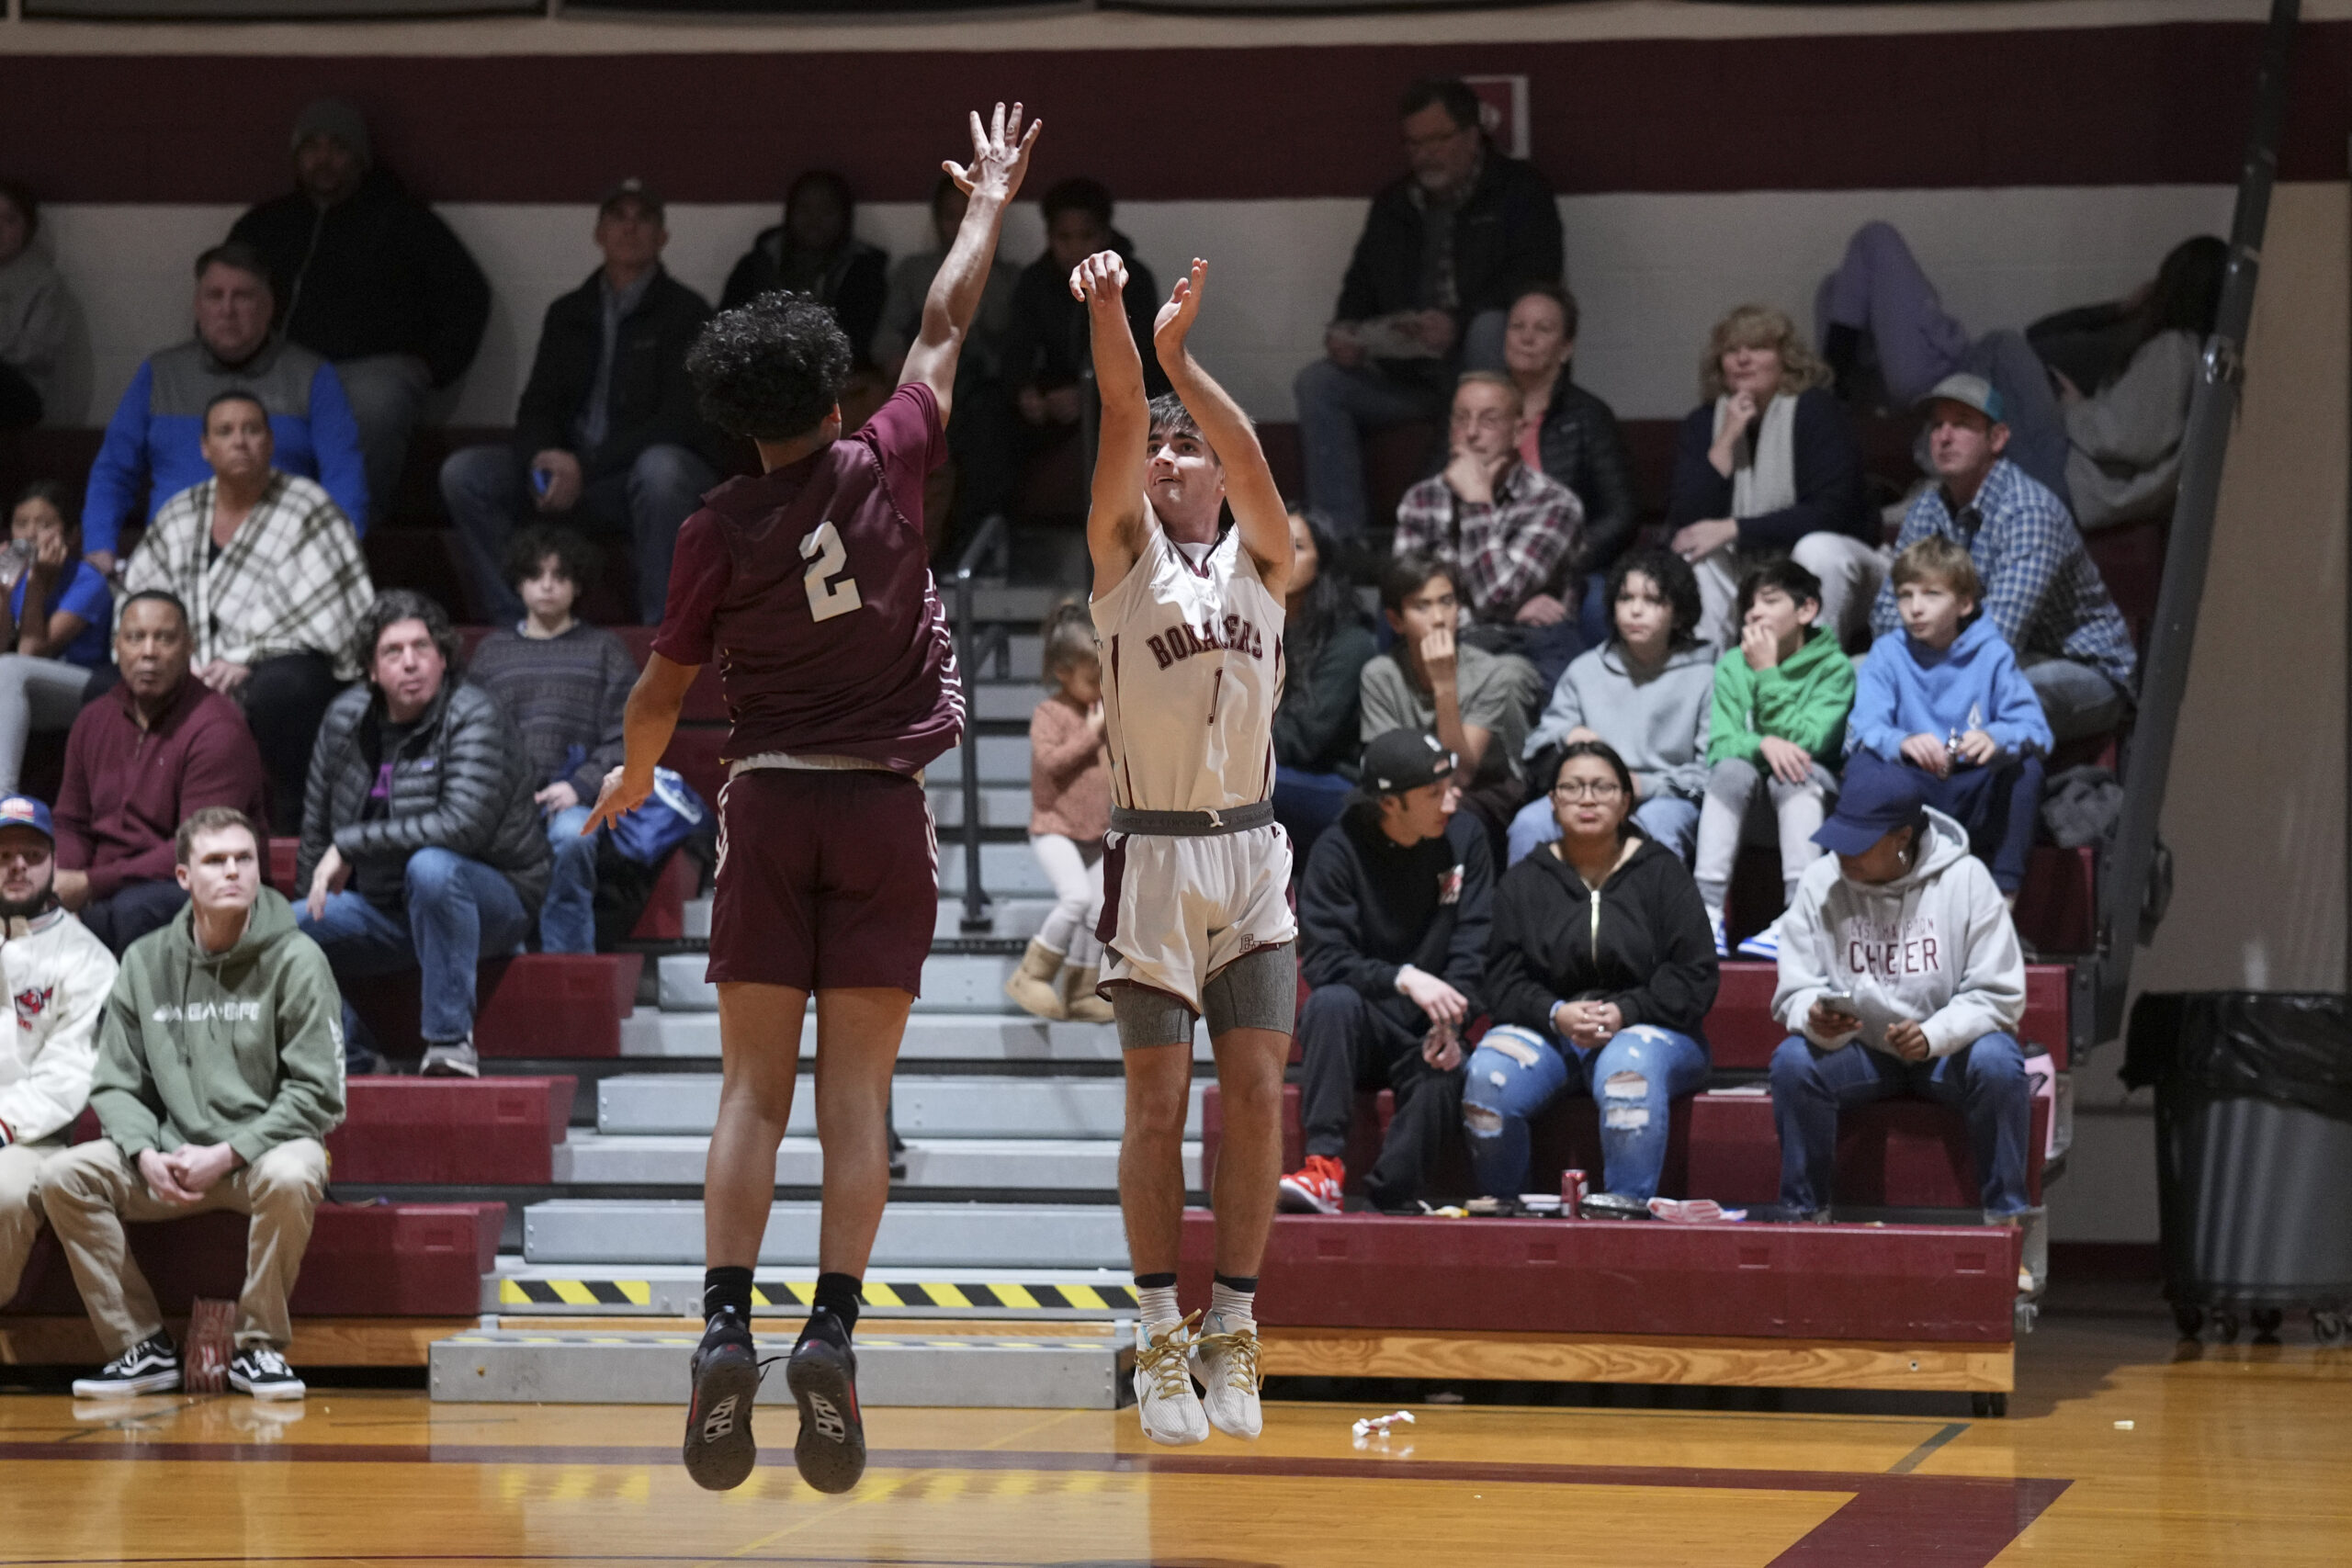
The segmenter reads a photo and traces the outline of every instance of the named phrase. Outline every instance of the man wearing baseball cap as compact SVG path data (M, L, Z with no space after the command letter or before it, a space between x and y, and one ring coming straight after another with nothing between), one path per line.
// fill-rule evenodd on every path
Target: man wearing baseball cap
M41 1161L65 1146L68 1129L88 1101L96 1055L96 1027L118 973L114 957L54 897L54 832L49 806L27 795L0 796L0 979L13 1006L16 1021L0 1040L0 1303L13 1297L43 1215L35 1192Z
M1982 612L2014 649L2058 742L2113 730L2132 707L2137 654L2128 628L2090 558L2065 502L2013 460L2009 401L1983 377L1962 373L1944 377L1920 400L1928 459L1938 481L1911 502L1896 545L1897 553L1931 534L1941 534L1966 547L1985 586ZM1871 624L1875 637L1900 632L1895 590L1890 578L1874 601Z
M703 298L665 273L660 259L667 239L662 198L642 180L630 177L606 189L598 204L594 237L605 262L582 286L548 306L532 370L518 408L513 445L469 447L450 456L441 472L442 491L460 537L476 606L493 625L515 625L524 607L503 570L507 543L520 518L530 515L632 541L639 615L648 626L661 621L677 531L720 474L743 457L699 416L684 358L711 312Z
M1781 1153L1781 1202L1793 1215L1824 1215L1832 1205L1838 1118L1842 1109L1905 1093L1959 1109L1966 1120L1987 1219L2010 1221L2030 1211L2026 1181L2031 1089L2015 1032L2025 1007L2025 962L2004 897L1957 822L1926 806L1918 772L1862 751L1850 760L1835 812L1815 836L1830 852L1805 873L1781 922L1773 1015L1794 1033L1776 1050L1770 1065L1771 1093Z
M1364 1178L1364 1194L1377 1209L1403 1208L1421 1193L1449 1129L1460 1119L1464 1030L1484 1012L1483 985L1494 873L1486 833L1476 819L1458 816L1457 758L1430 735L1402 728L1377 736L1365 749L1360 782L1340 820L1313 845L1298 891L1301 968L1311 989L1296 1023L1303 1061L1301 1111L1306 1157L1302 1169L1282 1179L1280 1205L1286 1212L1340 1213L1346 1179L1344 1159L1357 1090L1387 1087L1395 1094L1395 1113L1380 1155Z

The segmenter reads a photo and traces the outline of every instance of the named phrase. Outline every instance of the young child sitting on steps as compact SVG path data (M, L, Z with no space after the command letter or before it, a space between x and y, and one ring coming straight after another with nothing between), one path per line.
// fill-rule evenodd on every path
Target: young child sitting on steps
M1095 934L1102 899L1102 857L1111 807L1099 659L1092 621L1084 604L1064 603L1049 614L1042 626L1043 661L1049 694L1033 712L1030 733L1032 758L1030 843L1056 891L1057 904L1029 943L1019 970L1005 983L1006 995L1033 1016L1056 1021L1111 1022L1112 1007L1095 994L1102 949Z
M1820 584L1810 570L1781 557L1751 568L1739 585L1736 607L1741 638L1716 661L1708 752L1710 773L1699 825L1694 877L1713 928L1719 955L1727 955L1723 920L1727 893L1745 826L1759 790L1768 791L1778 829L1784 895L1791 897L1808 865L1822 852L1813 840L1838 788L1829 765L1842 757L1845 728L1856 688L1856 671L1832 630L1816 625L1821 607ZM1741 953L1760 959L1778 956L1770 929L1741 943Z
M1983 583L1966 547L1944 535L1929 535L1902 551L1892 569L1902 627L1878 637L1861 669L1849 728L1856 749L1917 770L1926 802L1961 823L2005 897L2014 904L2034 836L2048 751L2054 742L2040 701L1998 628L1980 615Z

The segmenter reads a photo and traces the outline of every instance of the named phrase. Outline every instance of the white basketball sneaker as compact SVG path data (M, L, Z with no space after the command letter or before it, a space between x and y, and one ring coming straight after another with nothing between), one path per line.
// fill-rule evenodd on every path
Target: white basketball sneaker
M1137 1322L1134 1384L1144 1432L1152 1441L1171 1447L1204 1442L1209 1433L1208 1421L1193 1384L1188 1360L1200 1312L1166 1325L1156 1336L1147 1325Z
M1205 1392L1202 1403L1208 1421L1218 1430L1235 1438L1255 1439L1263 1427L1261 1402L1260 1343L1253 1320L1210 1312L1204 1320L1203 1331L1193 1338L1193 1366Z

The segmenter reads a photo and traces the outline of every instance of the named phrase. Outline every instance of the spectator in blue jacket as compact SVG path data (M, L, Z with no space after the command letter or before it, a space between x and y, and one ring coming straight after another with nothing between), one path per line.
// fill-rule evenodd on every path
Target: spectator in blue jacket
M1780 309L1753 303L1736 308L1716 324L1700 370L1703 401L1683 421L1667 506L1672 549L1692 564L1702 592L1701 639L1731 649L1739 639L1734 606L1744 565L1765 554L1787 553L1821 583L1819 623L1842 639L1863 630L1885 571L1877 549L1880 522L1866 502L1860 448L1842 407L1829 389L1831 374Z
M267 264L252 246L233 240L201 253L196 263L195 334L189 341L158 352L141 364L109 423L88 484L83 519L85 549L93 567L111 576L125 527L144 525L166 500L213 477L201 450L204 411L217 394L235 389L254 396L268 415L277 468L321 483L359 534L366 532L369 496L356 422L334 367L311 351L271 335L274 299Z
M1965 547L1944 535L1929 534L1902 551L1891 571L1903 629L1880 637L1860 669L1848 734L1855 748L1920 772L1923 798L1967 829L1972 852L1990 867L1998 889L2012 901L2022 883L2034 833L2052 734L2039 699L1996 626L1979 611L1984 596L1982 581Z

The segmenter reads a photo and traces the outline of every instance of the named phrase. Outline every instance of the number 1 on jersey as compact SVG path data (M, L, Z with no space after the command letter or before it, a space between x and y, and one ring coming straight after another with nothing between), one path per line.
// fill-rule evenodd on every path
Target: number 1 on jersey
M829 519L802 541L799 550L804 559L812 561L804 578L812 620L821 622L861 608L862 601L854 578L845 577L836 583L826 581L844 570L846 563L846 547L834 524Z

